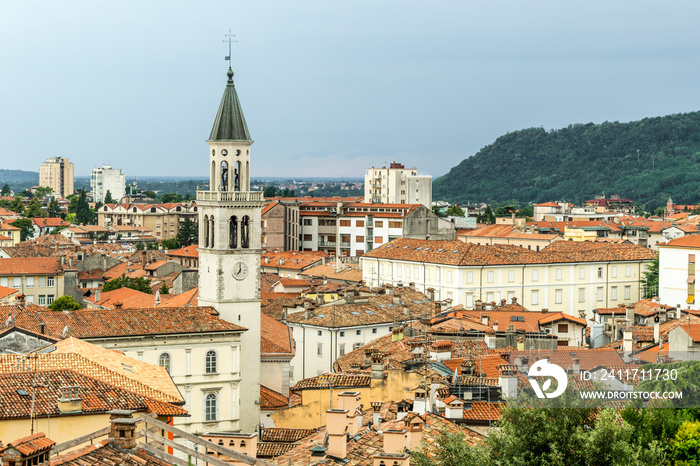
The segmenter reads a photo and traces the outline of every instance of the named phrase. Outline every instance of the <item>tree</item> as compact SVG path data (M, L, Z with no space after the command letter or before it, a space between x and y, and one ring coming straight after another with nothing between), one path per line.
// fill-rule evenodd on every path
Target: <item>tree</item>
M166 283L167 282L163 282L161 287L159 291L161 295L165 294L169 294L169 289Z
M44 217L47 214L42 210L42 205L38 198L33 198L29 203L26 210L25 215L30 218Z
M0 195L5 196L9 196L11 193L11 189L10 187L6 182L0 191Z
M177 241L177 247L179 248L187 246L198 243L198 224L194 222L187 216L180 226L176 237Z
M104 291L110 291L125 287L146 293L152 294L152 290L150 286L150 279L146 279L142 277L138 277L134 278L128 277L124 273L123 275L105 283L102 289Z
M644 298L649 299L658 296L659 288L659 256L658 254L643 273L644 277L641 282L644 290Z
M142 242L138 242L135 244L135 248L138 250L143 250L145 248L145 244Z
M263 195L265 198L269 198L276 197L278 194L278 190L276 186L267 186L264 188Z
M154 199L158 196L157 195L154 191L150 190L143 192L143 194L147 197Z
M19 196L15 196L14 200L10 203L9 210L10 210L18 214L22 214L24 211L24 205L22 201L22 197L18 195Z
M115 202L113 198L110 190L107 190L105 195L104 202L106 204L111 204Z
M49 307L52 311L62 311L67 310L69 311L81 309L82 306L71 296L67 295L64 295L53 302Z
M29 219L25 218L21 218L14 221L10 223L12 225L16 227L21 229L20 236L21 241L24 241L32 237L34 232L33 226L33 222Z
M89 206L87 199L87 193L83 188L78 191L78 198L75 205L75 209L76 219L78 223L86 225L90 224L94 224L95 213Z
M456 204L452 206L446 211L446 216L464 217L465 213L463 209L459 207L460 206Z
M54 218L59 216L60 212L60 207L56 198L55 197L50 200L50 201L48 205L47 213L48 217Z
M161 244L164 249L172 250L173 249L179 249L178 240L176 236L175 238L171 238L162 240Z
M671 443L671 456L675 465L700 465L700 422L692 422L686 421L680 427Z
M52 193L53 193L53 189L49 187L46 187L40 186L35 189L35 194L34 192L35 197L40 198L42 198Z
M73 225L77 224L77 215L74 213L67 213L65 216L64 220L68 223Z
M162 195L161 202L166 203L173 203L180 202L182 198L183 197L179 195L174 193L166 193Z
M487 206L483 214L478 214L477 217L477 223L494 224L495 224L495 216L490 206Z

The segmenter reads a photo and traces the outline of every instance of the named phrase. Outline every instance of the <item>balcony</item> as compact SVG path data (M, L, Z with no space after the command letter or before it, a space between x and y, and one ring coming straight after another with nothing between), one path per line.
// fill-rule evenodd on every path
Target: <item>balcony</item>
M197 201L233 202L263 202L263 191L258 191L197 191Z
M318 247L321 248L335 248L337 244L336 242L319 241L318 243Z

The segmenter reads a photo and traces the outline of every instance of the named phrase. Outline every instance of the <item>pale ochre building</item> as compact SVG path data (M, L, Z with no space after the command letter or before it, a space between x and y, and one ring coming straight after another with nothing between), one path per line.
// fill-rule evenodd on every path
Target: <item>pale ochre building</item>
M54 193L59 196L64 198L74 193L74 166L68 159L60 157L54 157L46 160L39 168L39 185L43 187L48 187L52 188Z
M364 202L369 203L394 204L421 204L430 210L432 206L432 175L420 173L414 168L407 169L402 163L392 162L389 167L372 167L367 169L365 175L365 197Z
M592 310L599 307L613 307L625 303L633 303L641 299L640 279L656 253L643 247L627 243L585 242L557 241L539 252L509 245L485 245L466 244L459 241L435 241L398 239L372 251L361 258L364 282L372 286L414 282L417 290L425 292L430 288L435 289L435 300L452 300L452 306L461 304L471 310L477 300L491 302L515 298L525 307L531 310L547 309L575 316L592 316Z
M260 305L261 212L263 205L262 191L250 191L250 150L252 142L233 82L233 72L229 67L227 83L208 143L209 147L208 163L210 175L210 191L197 191L199 221L199 305L214 307L223 319L245 327L241 340L240 370L241 378L235 389L235 398L237 425L234 431L253 432L260 421L260 336L261 316ZM233 413L220 412L218 421L225 425ZM211 391L204 396L215 396L216 386L212 385ZM223 430L217 425L208 430Z

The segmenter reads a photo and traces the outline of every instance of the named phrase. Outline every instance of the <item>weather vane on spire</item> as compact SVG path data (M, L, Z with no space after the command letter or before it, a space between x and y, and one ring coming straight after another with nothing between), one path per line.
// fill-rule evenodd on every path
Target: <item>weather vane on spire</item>
M224 34L226 35L224 36L228 38L222 42L228 42L229 54L225 58L225 60L231 62L231 49L232 43L234 43L238 41L232 39L236 36L231 34L231 28L229 28L228 34Z

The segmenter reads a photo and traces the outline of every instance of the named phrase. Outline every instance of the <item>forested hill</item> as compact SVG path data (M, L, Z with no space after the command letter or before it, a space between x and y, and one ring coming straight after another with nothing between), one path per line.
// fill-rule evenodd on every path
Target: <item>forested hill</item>
M577 204L598 194L617 194L624 198L630 198L648 210L665 204L670 195L675 203L700 203L700 111L645 119L629 123L577 124L558 130L546 131L541 128L526 129L504 135L455 167L446 175L433 181L433 199L457 202L484 202L503 203L515 199L522 203L567 200Z

